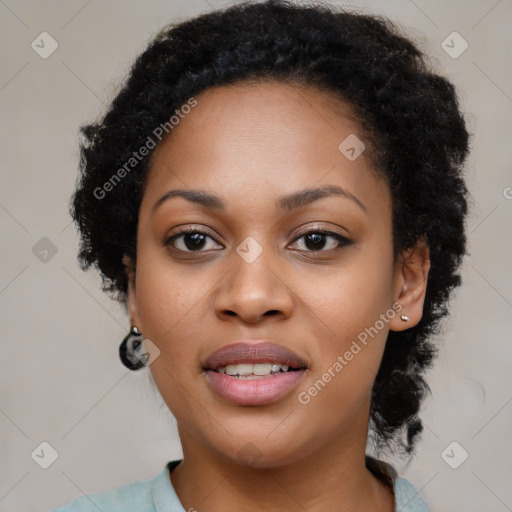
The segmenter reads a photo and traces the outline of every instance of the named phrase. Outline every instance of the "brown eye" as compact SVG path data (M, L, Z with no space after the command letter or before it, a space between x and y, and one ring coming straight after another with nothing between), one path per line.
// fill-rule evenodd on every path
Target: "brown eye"
M198 252L209 249L205 247L207 239L216 241L211 236L204 232L196 230L186 229L188 230L183 230L165 240L165 245L169 245L178 250L185 252ZM178 240L178 244L174 243ZM182 247L178 247L179 244Z
M352 245L353 241L339 234L334 232L316 229L303 234L295 239L294 242L298 240L304 239L304 245L307 249L306 252L321 252L327 250L338 249L344 246ZM331 239L330 243L326 240Z
M298 249L306 252L323 252L338 249L344 246L352 245L353 241L337 233L330 231L316 229L302 234L293 241L304 240L303 244L306 249ZM207 247L209 239L217 243L216 239L207 233L196 229L184 229L177 233L167 238L164 243L171 246L175 249L182 252L190 252L188 253L207 251L216 247Z

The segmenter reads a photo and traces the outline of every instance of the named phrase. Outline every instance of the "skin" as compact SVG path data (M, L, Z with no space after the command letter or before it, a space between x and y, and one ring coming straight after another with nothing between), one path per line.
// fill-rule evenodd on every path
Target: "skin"
M392 260L392 203L388 185L373 172L367 152L350 162L337 147L350 133L366 140L348 105L328 93L307 87L274 82L213 87L197 96L198 104L154 151L139 216L136 271L128 258L124 259L130 282L128 297L130 320L161 351L149 367L155 384L176 419L185 459L171 474L172 483L185 510L295 511L360 510L391 512L396 508L392 491L364 467L371 391L382 357L389 329L397 331L415 326L421 318L430 263L428 247L423 242ZM225 401L208 386L200 362L212 352L239 339L267 338L293 350L309 364L301 383L276 403L259 406L238 406ZM306 406L298 402L297 394L310 388L363 331L396 303L403 307L333 379ZM329 184L341 186L365 204L366 212L353 201L337 196L325 197L288 213L275 207L278 197L306 188ZM165 202L152 214L152 207L165 192L176 188L201 189L222 197L227 206L223 212L176 197ZM177 232L177 226L194 228L208 235L199 253L181 237L166 247L165 240ZM354 241L342 247L329 235L316 251L301 234L326 228ZM263 251L252 264L242 259L235 249L249 236L255 239ZM250 446L256 456L242 458L239 453ZM400 319L401 313L409 316L407 323Z

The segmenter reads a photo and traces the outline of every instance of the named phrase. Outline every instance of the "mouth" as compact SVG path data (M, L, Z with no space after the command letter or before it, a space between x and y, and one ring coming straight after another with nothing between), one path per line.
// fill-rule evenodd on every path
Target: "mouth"
M258 379L277 376L281 373L285 373L303 370L306 367L294 368L284 364L269 362L263 363L249 363L231 364L214 369L205 369L241 379Z
M280 373L291 372L306 369L308 365L301 357L283 346L270 342L258 340L249 340L238 342L225 346L211 354L203 363L203 370L209 370L239 378L275 376Z
M294 352L280 345L259 340L255 342L251 340L238 342L224 347L211 354L202 365L207 380L213 391L228 401L237 405L262 405L275 402L290 392L302 379L308 368L308 364Z

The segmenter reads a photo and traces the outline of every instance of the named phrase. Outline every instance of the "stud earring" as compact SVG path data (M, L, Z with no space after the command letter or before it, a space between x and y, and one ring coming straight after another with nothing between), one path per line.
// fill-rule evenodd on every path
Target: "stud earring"
M406 315L401 315L401 320L405 322L407 322L409 319L410 318Z
M129 369L135 371L146 366L142 360L136 354L137 349L140 347L143 341L142 335L136 326L132 326L128 334L121 343L119 349L119 355L122 363Z

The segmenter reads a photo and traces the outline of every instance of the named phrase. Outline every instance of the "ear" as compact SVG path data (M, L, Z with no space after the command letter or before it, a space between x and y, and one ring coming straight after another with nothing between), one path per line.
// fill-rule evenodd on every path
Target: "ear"
M402 309L396 314L390 322L390 329L394 331L401 331L417 325L421 319L423 312L423 306L427 288L427 284L430 267L429 248L423 236L413 248L406 250L397 257L397 261L395 265L394 280L394 303L398 302L402 305ZM406 315L409 319L406 321L401 320L401 315Z
M130 326L136 326L142 333L142 328L138 314L136 297L135 278L135 266L132 261L130 257L125 254L122 260L125 267L125 271L128 278L128 285L127 300L128 312L130 319Z

